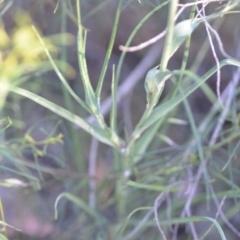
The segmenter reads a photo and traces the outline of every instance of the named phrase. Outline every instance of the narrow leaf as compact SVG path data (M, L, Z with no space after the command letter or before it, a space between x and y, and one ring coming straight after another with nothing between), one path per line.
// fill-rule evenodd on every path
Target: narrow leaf
M171 57L180 46L195 29L201 22L201 19L189 19L178 23L178 24L175 25L173 35L173 39L171 44L171 48L170 55Z
M138 183L130 180L127 183L127 185L137 188L142 189L146 189L146 190L162 192L163 191L169 191L174 192L179 191L179 186L165 186L149 184Z
M110 140L110 136L103 130L100 127L92 125L80 117L65 109L53 103L48 100L41 97L33 93L23 89L15 87L11 87L10 91L30 99L35 102L43 106L62 117L72 122L80 127L90 134L95 137L100 141L111 146L113 146L113 144Z
M191 78L193 79L197 79L197 81L192 85L186 89L183 93L168 101L162 105L158 107L155 108L151 114L146 120L142 122L141 126L133 133L133 136L140 136L141 133L150 126L170 111L179 104L199 87L217 71L217 66L215 66L200 78L197 75L190 71L173 71L173 74L182 74L187 75ZM220 62L220 67L222 67L226 65L231 65L240 67L240 62L238 61L233 60L229 59L227 59Z

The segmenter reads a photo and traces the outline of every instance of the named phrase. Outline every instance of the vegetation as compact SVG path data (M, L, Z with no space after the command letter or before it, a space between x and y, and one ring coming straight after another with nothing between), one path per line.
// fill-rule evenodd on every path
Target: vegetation
M239 135L239 105L238 101L240 68L237 19L239 14L237 1L200 1L181 3L177 0L165 1L134 1L128 0L108 1L73 1L69 0L29 2L16 5L12 0L1 3L1 20L0 37L1 59L0 85L1 141L0 149L1 171L0 211L2 228L1 239L167 239L240 239L239 218ZM152 36L162 30L160 34Z

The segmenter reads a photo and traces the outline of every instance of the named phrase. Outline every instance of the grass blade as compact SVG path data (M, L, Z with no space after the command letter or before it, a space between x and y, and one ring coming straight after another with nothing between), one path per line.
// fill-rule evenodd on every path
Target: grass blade
M11 87L10 91L30 99L55 113L64 118L72 122L80 127L90 134L95 137L100 141L111 146L115 145L111 142L110 137L106 132L99 127L90 124L86 121L80 117L57 105L53 103L48 100L41 97L35 94L23 89L15 87Z
M80 99L74 92L68 84L66 80L55 63L48 50L43 40L39 34L34 26L32 26L33 30L37 36L44 49L45 52L48 57L51 64L57 75L63 84L64 86L67 90L78 103L85 109L89 112L89 109L85 103L85 102Z
M190 71L173 71L173 74L182 74L187 75L192 78L197 80L197 82L191 86L186 89L183 94L181 94L178 96L168 101L162 105L158 107L155 108L150 116L144 121L143 122L139 128L135 130L133 134L133 138L135 137L139 137L141 133L158 120L169 112L180 103L187 97L192 93L199 87L200 87L203 82L207 81L217 70L217 66L215 66L200 78L197 75ZM222 67L226 65L231 65L240 67L240 62L234 60L228 59L221 61L220 63L220 67Z
M99 102L100 100L100 96L103 84L104 79L108 65L108 63L110 59L114 43L116 35L118 24L120 16L122 3L122 0L119 0L118 3L117 12L116 10L115 20L113 25L112 32L109 44L106 55L104 61L97 87L96 92L96 96L98 100Z

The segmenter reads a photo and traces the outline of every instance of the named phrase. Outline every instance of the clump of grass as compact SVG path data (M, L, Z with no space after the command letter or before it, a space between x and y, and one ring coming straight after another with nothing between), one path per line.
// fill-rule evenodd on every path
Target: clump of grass
M67 109L31 91L9 84L6 90L30 99L79 127L89 134L93 138L89 158L89 176L79 188L68 192L61 193L55 203L55 217L59 217L58 208L59 201L66 199L77 205L81 210L84 217L80 218L81 223L90 226L92 232L84 231L85 239L140 239L149 236L149 231L152 239L174 239L178 237L180 225L187 227L183 238L203 239L211 234L225 239L229 233L223 229L227 226L235 235L240 236L239 230L228 219L235 214L233 210L239 205L237 201L239 189L233 180L238 172L233 166L233 160L236 156L239 144L235 147L235 141L238 136L238 104L237 100L239 71L235 70L233 79L221 95L220 84L222 67L229 65L240 68L240 62L226 54L217 31L209 25L209 21L215 20L216 29L220 27L219 19L227 14L239 13L234 10L237 6L234 2L209 15L205 15L205 9L208 2L202 4L200 9L200 3L179 4L178 0L166 1L157 5L143 18L132 32L125 45L117 65L109 66L109 61L112 54L121 15L125 2L121 0L118 1L111 35L96 90L92 85L86 59L86 48L88 31L82 20L81 1L77 0L75 6L71 2L59 4L58 9L62 9L62 32L66 31L66 19L67 13L77 24L78 29L77 38L77 49L79 69L84 90L85 100L81 99L70 86L49 49L48 45L34 25L32 29L51 65L62 84L64 99ZM123 137L117 115L118 95L120 75L125 56L136 33L141 30L142 25L156 12L163 8L168 8L168 18L162 56L159 60L160 67L150 69L145 80L146 98L146 108L132 132ZM95 177L97 170L96 163L98 148L100 142L112 148L114 161L109 178L114 180L111 184L108 179L100 183L99 190L112 189L109 199L100 205L101 194L97 190L97 181ZM211 109L201 122L197 124L189 97L196 89L201 89L211 104ZM112 68L110 124L108 125L101 111L102 103L101 99L107 68ZM191 50L191 36L197 29L199 25L204 25L207 31L206 40L200 48L192 65L188 66L188 57ZM180 131L181 125L187 123L179 118L181 109L185 109L184 114L189 124L189 135L187 140L177 144L168 136L173 124L180 125L176 130ZM69 124L75 152L80 157L75 159L75 164L79 173L86 172L85 162L77 146L81 143L74 129ZM210 48L217 64L200 76L196 73L204 60ZM169 70L169 62L183 44L184 50L180 69ZM195 215L193 209L203 205L207 205L206 209L213 203L216 209L214 215L207 215L207 211L202 214ZM73 100L80 105L96 121L90 121L75 113ZM217 78L217 96L205 82L216 74ZM172 82L172 90L158 103L166 81ZM226 59L219 62L210 32L212 32L221 53ZM232 191L213 186L213 180L224 182ZM233 200L235 205L226 212L223 211L223 203L229 200ZM201 233L196 222L206 222L210 224ZM189 15L183 20L177 20L183 11L192 8ZM230 119L232 126L227 131L223 129L223 122ZM116 216L109 218L104 215L111 207ZM36 142L26 134L28 143L35 149ZM48 138L47 141L61 141L62 134L54 138ZM61 58L66 62L66 56L63 51ZM219 157L217 152L223 152L225 157ZM171 146L164 147L163 141ZM12 78L5 74L4 79ZM19 79L21 73L14 78ZM200 194L199 185L203 189ZM212 234L213 226L216 232ZM37 170L41 172L41 165Z

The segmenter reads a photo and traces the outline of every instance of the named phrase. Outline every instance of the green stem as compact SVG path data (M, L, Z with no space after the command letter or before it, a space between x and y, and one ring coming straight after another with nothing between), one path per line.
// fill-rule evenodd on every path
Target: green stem
M160 71L164 72L165 71L167 70L167 66L169 58L171 57L171 47L173 35L175 21L174 20L176 14L177 8L178 0L174 0L170 1L170 2L168 18L168 29L165 42L164 45L163 53L160 65ZM153 110L153 107L150 107L146 109L141 119L135 129L134 133L136 133L138 128L139 128L144 120L149 117ZM132 138L129 143L128 146L129 150L139 136L138 132L136 135L133 134Z
M76 0L77 13L78 29L78 56L80 72L83 80L84 87L86 87L86 85L89 89L88 90L93 92L92 86L91 86L86 65L85 52L85 48L86 34L83 36L84 29L83 28L81 20L81 12L80 8L81 4L80 5L80 0Z
M91 84L88 72L85 54L86 40L87 34L87 30L82 26L80 5L80 0L76 0L77 15L78 25L78 58L80 73L82 78L84 89L86 102L90 109L92 113L103 130L104 128L105 132L107 128L103 117L100 112L99 106L97 102L97 97L96 99L95 93Z
M77 168L79 172L85 172L85 167L82 155L79 133L75 130L73 124L69 122L68 125L68 129L69 129L73 144L71 144L73 148L70 154L72 155L72 159L75 159L75 163ZM61 31L64 35L67 29L67 15L65 10L67 7L66 1L61 1L62 6L61 21ZM67 108L70 112L74 112L74 108L73 103L70 97L70 95L66 88L65 88L63 84L62 83L62 88L64 99L64 104L65 102ZM67 62L67 55L66 48L64 45L62 51L61 55L61 59L65 62ZM77 158L75 157L78 156Z
M0 197L0 211L1 221L5 223L4 208L3 207L2 200ZM2 229L3 228L4 235L7 236L6 226L3 224L2 227L3 225Z
M122 3L122 0L119 0L119 1L116 13L115 20L113 26L113 28L112 32L111 37L107 51L107 53L104 60L103 66L101 71L100 76L98 83L98 85L96 91L96 96L99 102L104 79L108 65L109 59L110 59L113 47L116 35L118 24L120 16Z
M117 92L117 87L115 79L115 65L113 65L112 74L112 79L111 92L112 102L110 116L110 126L112 130L113 131L117 132L117 121L116 117L117 107L117 96L116 98Z
M184 52L183 59L181 67L181 70L184 71L186 69L187 61L189 54L190 45L191 41L191 35L189 35L189 36L186 40L186 42ZM182 80L183 74L181 74L177 79L176 83L176 87L175 85L173 92L170 95L169 99L172 99L176 94L179 88L180 83ZM195 6L193 6L191 10L190 17L190 19L193 19L195 15Z
M160 69L161 71L165 71L167 69L167 65L170 57L171 57L171 47L173 35L175 21L174 20L176 14L178 2L178 0L172 0L170 3L169 9L168 20L168 25L167 23L168 29L165 42L161 61L160 65Z
M129 161L129 156L126 154L122 154L121 157L121 163L122 167L121 172L121 177L117 182L117 206L118 210L119 222L121 222L126 216L125 217L126 211L127 197L127 193L126 184L129 179L131 172Z

